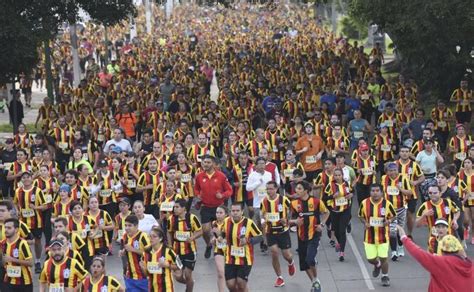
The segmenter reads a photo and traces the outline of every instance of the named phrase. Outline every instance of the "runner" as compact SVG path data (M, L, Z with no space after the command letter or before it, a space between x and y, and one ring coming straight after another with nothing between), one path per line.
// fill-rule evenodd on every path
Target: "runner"
M218 235L223 226L225 218L229 217L228 216L228 209L224 206L219 206L216 210L216 219L212 223L212 237L211 242L214 246L214 256L216 268L217 276L217 280L218 292L224 292L226 287L225 274L225 253L226 243L225 241L221 242L217 242Z
M226 242L225 255L225 278L227 287L231 292L244 291L248 290L247 284L254 260L253 253L253 246L263 240L261 232L252 220L243 216L243 208L240 203L234 202L231 206L231 216L226 218L218 235L217 242L221 243Z
M105 260L100 256L95 256L92 261L91 269L91 273L80 283L79 287L79 291L83 292L90 291L102 291L121 292L125 292L125 289L121 285L119 281L112 276L106 275L105 264Z
M329 213L324 203L319 199L309 195L312 189L309 183L303 181L297 183L295 188L298 198L291 202L291 210L292 218L289 223L297 226L298 242L298 251L300 271L305 271L310 279L313 291L321 291L321 285L317 276L316 259L317 252L322 232L329 217Z
M449 226L448 222L444 219L437 219L434 225L436 230L437 235L432 237L430 237L428 245L428 251L433 254L442 255L442 251L441 251L439 243L442 239L444 237L448 234Z
M360 205L358 216L365 227L364 243L367 261L374 266L372 275L375 279L382 272L381 282L384 287L390 286L390 280L388 275L389 265L387 258L388 258L389 241L389 226L397 213L390 202L383 198L383 189L381 185L377 184L370 185L370 197L364 200Z
M266 183L267 196L262 200L260 209L262 217L265 221L265 225L263 229L266 237L267 243L270 248L272 259L272 265L277 277L274 287L281 287L285 285L285 283L281 273L281 269L279 259L279 251L288 263L288 272L290 276L293 276L295 272L295 266L291 252L291 241L289 231L289 224L291 203L288 198L278 194L278 185L273 181L271 181Z

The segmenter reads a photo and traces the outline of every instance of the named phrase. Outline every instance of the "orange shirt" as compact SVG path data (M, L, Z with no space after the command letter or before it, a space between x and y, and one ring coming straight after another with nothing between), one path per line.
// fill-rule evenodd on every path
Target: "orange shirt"
M314 171L322 169L322 163L321 159L316 160L316 155L323 150L324 146L321 137L314 135L310 138L307 134L299 138L296 144L296 151L302 150L303 148L308 147L308 150L302 154L300 160L302 163L305 171Z
M137 119L136 118L135 113L129 113L125 114L119 113L117 114L116 114L115 118L117 122L122 129L124 129L126 137L128 138L136 136L135 135L135 124L137 123Z

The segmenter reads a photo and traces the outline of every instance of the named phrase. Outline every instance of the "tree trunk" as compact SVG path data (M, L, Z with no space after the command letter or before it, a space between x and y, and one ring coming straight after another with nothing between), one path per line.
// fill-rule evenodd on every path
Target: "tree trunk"
M50 100L53 105L55 101L53 89L53 80L51 64L51 49L49 45L49 40L47 39L48 40L43 40L45 59L45 65L46 79L46 83L47 95Z
M71 24L70 23L69 29L73 59L73 72L74 78L73 83L73 87L78 87L81 79L81 73L80 62L78 52L78 44L77 31L77 27L75 23Z
M105 59L105 66L109 65L108 64L109 58L109 43L107 31L107 27L108 26L104 25L104 36L106 52Z
M151 9L151 5L150 0L145 0L144 2L145 6L145 10L146 26L146 32L147 34L151 34L152 30L151 15L152 14Z

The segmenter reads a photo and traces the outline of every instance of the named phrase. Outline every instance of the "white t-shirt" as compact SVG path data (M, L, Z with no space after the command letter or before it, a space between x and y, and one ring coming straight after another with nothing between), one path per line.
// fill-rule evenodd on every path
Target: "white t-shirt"
M247 181L246 188L247 191L253 191L253 208L260 208L261 203L263 199L267 194L266 188L266 184L272 180L272 174L266 170L263 175L256 171L252 171L249 176Z
M139 230L148 234L149 234L153 226L159 226L158 222L156 220L153 215L148 214L144 214L144 218L140 220L139 219L139 224L138 228Z
M112 139L108 141L107 141L105 145L103 150L107 155L110 151L110 145L112 145L119 146L122 150L123 151L129 152L133 151L133 150L130 143L127 139L121 139L121 140L117 142L116 140Z
M416 158L416 162L418 162L424 174L433 174L437 172L437 169L436 154L433 150L430 156L425 150L422 151L417 154Z

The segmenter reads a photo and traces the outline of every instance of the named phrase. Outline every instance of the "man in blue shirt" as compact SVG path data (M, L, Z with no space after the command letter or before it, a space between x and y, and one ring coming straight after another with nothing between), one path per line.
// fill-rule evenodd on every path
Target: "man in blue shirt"
M274 108L275 104L280 103L281 105L282 101L277 95L275 91L272 91L269 96L265 97L262 103L262 106L266 114L267 113L269 112Z
M320 100L320 104L325 103L327 103L329 107L329 111L334 114L335 110L337 98L336 95L332 92L330 87L326 87L324 90L325 93L321 96Z

